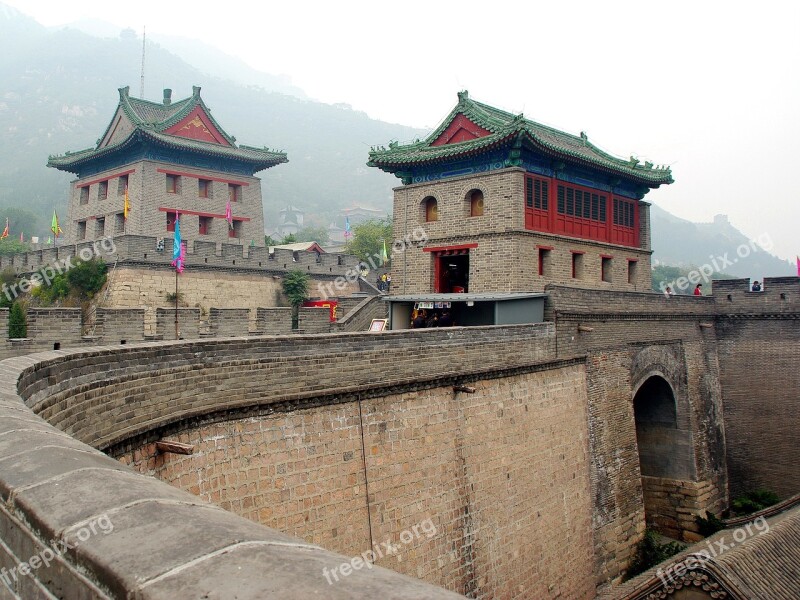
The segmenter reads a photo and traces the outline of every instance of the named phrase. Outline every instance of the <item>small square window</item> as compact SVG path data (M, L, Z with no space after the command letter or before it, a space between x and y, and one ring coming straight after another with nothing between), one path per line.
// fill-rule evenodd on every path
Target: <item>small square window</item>
M166 212L166 232L175 232L175 221L176 217L175 212Z
M476 190L471 194L470 199L470 216L474 217L479 216L483 216L484 212L484 197L481 191Z
M547 248L538 248L538 275L543 276L548 275L550 270L550 264L551 250Z
M236 202L241 200L241 186L236 184L228 184L229 194L229 200L232 202Z
M211 233L211 224L213 218L209 217L199 216L199 235L207 235Z
M178 193L179 176L170 174L166 174L166 193Z
M238 220L233 220L233 228L229 228L229 238L241 238L241 224L242 222Z
M125 225L124 213L120 212L115 214L114 223L114 229L115 233L124 233Z
M572 252L571 277L574 279L581 279L583 275L583 252Z
M97 217L95 224L95 238L103 238L105 231L105 217Z
M638 261L634 260L628 260L628 269L627 278L629 284L635 284L637 279L638 267Z
M203 198L211 198L211 181L206 179L198 179L198 197Z
M601 257L601 280L608 283L612 282L612 257Z
M77 224L77 238L78 240L82 240L86 239L86 222L84 221L79 221Z
M107 199L108 195L108 181L101 181L99 184L98 195L98 199L103 200Z
M118 184L118 192L117 192L120 196L124 195L127 188L129 179L128 175L123 175L119 177Z
M89 198L90 186L81 186L80 189L80 204L85 205L89 203Z

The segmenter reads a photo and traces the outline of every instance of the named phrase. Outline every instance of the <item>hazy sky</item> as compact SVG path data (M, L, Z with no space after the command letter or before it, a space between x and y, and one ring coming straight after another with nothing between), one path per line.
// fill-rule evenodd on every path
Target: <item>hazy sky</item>
M465 1L341 2L260 2L229 0L219 3L139 1L133 3L86 0L1 0L49 26L91 17L140 31L198 38L268 73L285 74L312 98L329 103L345 102L377 119L431 129L455 106L459 89L468 89L472 98L575 134L585 130L592 142L613 154L671 165L676 183L652 192L645 199L689 220L710 221L716 213L728 214L732 224L754 238L767 235L774 241L774 252L786 259L800 253L800 171L797 167L800 125L800 2L695 2L541 1L484 3Z

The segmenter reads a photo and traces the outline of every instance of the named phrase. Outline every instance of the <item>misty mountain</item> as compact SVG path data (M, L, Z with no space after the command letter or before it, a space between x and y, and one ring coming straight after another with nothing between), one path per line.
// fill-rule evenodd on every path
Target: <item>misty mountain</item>
M769 253L772 248L772 239L765 233L752 240L732 226L725 215L717 215L712 223L695 223L679 218L652 204L651 213L653 263L688 267L709 264L716 270L731 275L761 279L765 276L796 275L796 270L792 264Z
M285 76L257 72L242 61L195 40L147 35L144 98L160 102L163 88L173 88L173 100L189 97L193 85L201 85L203 98L222 127L242 144L286 151L290 162L261 172L266 227L274 229L279 209L291 204L305 210L307 223L326 225L339 209L360 205L391 212L392 188L400 184L395 177L365 165L370 145L385 145L391 140L410 141L429 132L379 121L343 105L330 105L312 101ZM6 59L0 65L0 207L25 208L39 217L34 230L46 234L54 207L65 217L71 175L45 167L48 156L95 146L110 120L118 102L118 88L130 85L133 95L139 97L142 41L137 33L97 21L83 21L71 27L49 29L0 2L0 51ZM702 265L710 256L735 255L738 246L749 240L725 220L708 224L693 224L652 206L654 260L667 264ZM749 276L794 274L788 263L768 254L765 247L725 269L730 274Z
M0 132L0 206L23 206L42 215L45 230L53 208L65 210L71 176L45 167L49 155L93 147L111 119L118 102L118 88L128 85L138 97L142 40L127 29L114 38L94 37L72 28L48 30L13 9L0 4L0 52L15 59L0 63ZM342 105L328 105L269 89L268 85L285 92L287 88L283 78L262 76L259 85L245 85L207 74L156 43L147 40L145 98L160 102L163 88L172 88L174 100L190 96L193 84L202 86L202 96L219 123L242 144L287 151L290 163L261 172L267 225L273 224L279 210L290 203L323 220L344 206L363 205L390 212L394 176L365 166L370 145L385 144L392 139L411 140L425 133L413 128L380 122ZM220 53L216 64L224 71L227 58Z

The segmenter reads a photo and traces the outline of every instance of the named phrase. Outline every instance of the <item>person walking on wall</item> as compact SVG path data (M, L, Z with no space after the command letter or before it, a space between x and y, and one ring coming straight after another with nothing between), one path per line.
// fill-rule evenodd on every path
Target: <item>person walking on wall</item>
M695 288L693 294L695 296L702 296L702 289L701 291L702 284L700 284L698 283Z

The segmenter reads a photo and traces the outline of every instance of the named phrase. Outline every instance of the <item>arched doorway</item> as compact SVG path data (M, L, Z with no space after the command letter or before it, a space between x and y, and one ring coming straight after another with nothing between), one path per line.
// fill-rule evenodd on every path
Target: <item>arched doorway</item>
M664 378L656 375L649 378L641 385L634 397L634 413L641 472L642 476L671 477L670 458L674 451L674 437L673 432L677 430L677 418L675 398L671 386Z
M683 527L677 519L677 508L685 502L681 496L670 492L679 482L695 480L695 473L691 435L685 427L681 427L675 394L669 382L660 375L651 375L639 387L634 394L633 403L637 443L642 481L643 498L646 522L669 536L679 538Z

